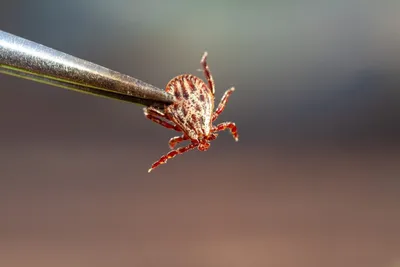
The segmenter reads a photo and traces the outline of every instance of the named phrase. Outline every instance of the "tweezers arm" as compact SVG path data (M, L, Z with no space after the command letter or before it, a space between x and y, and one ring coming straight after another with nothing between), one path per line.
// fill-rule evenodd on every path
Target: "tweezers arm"
M164 91L142 81L98 65L50 48L8 33L0 31L0 68L2 72L8 74L52 84L56 86L63 87L79 91L115 98L133 97L131 102L138 102L149 106L152 102L160 104L168 104L173 102L173 97Z

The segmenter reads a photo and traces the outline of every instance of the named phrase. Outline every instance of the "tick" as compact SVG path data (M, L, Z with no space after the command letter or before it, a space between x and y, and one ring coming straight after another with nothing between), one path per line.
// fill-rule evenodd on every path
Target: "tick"
M205 52L200 62L208 84L198 77L188 74L179 75L168 82L165 91L175 96L175 102L165 107L164 112L153 107L148 107L144 108L144 113L147 118L165 127L182 133L182 135L171 138L169 142L170 152L163 156L150 167L149 172L158 166L167 162L167 160L184 153L195 148L201 151L206 151L210 146L210 142L218 137L217 132L229 129L234 139L238 141L237 126L232 122L223 122L213 126L213 123L225 108L227 101L234 90L234 86L225 92L216 110L214 112L215 84L207 63L207 52ZM174 149L177 144L188 139L190 143L189 145Z

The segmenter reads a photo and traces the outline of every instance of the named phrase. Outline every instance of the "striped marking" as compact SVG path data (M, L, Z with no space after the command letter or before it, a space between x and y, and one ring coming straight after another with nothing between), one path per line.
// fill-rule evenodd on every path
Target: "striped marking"
M189 89L190 87L191 92L195 92L197 89L192 80L193 79L185 79L186 83L187 82Z

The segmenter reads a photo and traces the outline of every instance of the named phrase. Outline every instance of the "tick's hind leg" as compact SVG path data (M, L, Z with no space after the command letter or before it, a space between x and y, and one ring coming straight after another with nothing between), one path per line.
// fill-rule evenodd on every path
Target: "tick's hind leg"
M235 89L233 86L232 88L231 88L225 92L216 110L213 114L212 121L215 121L222 112L224 109L226 105L227 101L229 97Z
M215 93L215 84L212 76L207 63L207 59L208 53L206 52L204 52L203 56L200 63L202 64L204 74L207 80L209 85L209 88L214 96Z
M213 132L223 131L224 130L228 129L230 130L232 135L236 142L237 140L238 142L238 137L237 128L235 124L236 123L230 122L224 122L219 124L213 128Z
M192 143L188 145L189 146L179 148L175 150L170 151L168 154L162 156L159 160L154 163L148 171L149 172L150 172L158 166L166 163L168 159L174 158L176 155L185 153L186 152L196 147L199 144L194 144Z
M165 114L162 112L154 108L150 107L146 107L145 109L144 107L144 113L147 118L167 128L176 130L177 131L181 131L177 126L170 123L164 120L160 119L160 117L165 118Z
M183 136L178 136L174 137L169 140L169 146L171 149L175 149L174 148L177 144L181 142L189 139L189 137L185 135L181 135Z

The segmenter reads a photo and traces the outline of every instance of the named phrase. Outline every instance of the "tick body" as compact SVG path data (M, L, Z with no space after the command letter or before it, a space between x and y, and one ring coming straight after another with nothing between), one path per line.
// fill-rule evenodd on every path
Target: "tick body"
M172 104L165 107L165 111L163 112L153 107L148 107L144 109L145 116L151 120L165 127L182 133L182 135L170 139L169 144L171 151L155 162L149 170L149 172L158 166L167 162L167 160L193 149L196 148L201 151L206 151L209 147L211 141L217 138L217 132L229 129L235 140L238 141L238 137L236 125L232 122L224 122L214 126L213 123L224 109L229 97L234 90L233 87L226 91L216 110L214 112L214 101L215 87L213 78L207 64L207 52L205 52L201 60L203 71L207 80L207 84L198 77L188 74L179 75L171 80L166 87L166 92L175 96L176 101ZM174 149L177 144L186 140L190 141L189 145Z

